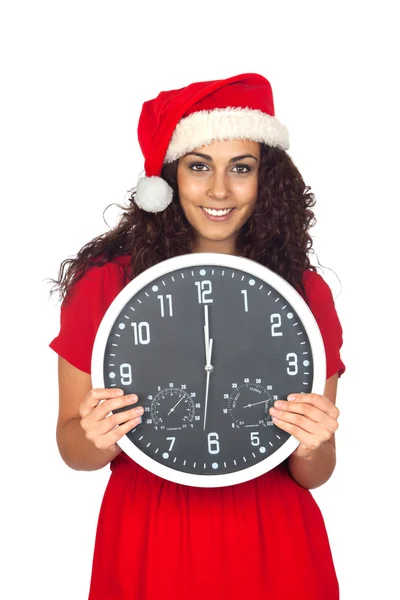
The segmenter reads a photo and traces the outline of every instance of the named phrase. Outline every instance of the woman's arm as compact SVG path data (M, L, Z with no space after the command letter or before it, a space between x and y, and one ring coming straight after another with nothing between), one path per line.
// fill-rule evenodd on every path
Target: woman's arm
M275 424L295 437L300 441L300 446L288 457L288 467L293 478L303 487L307 489L317 488L327 481L333 473L336 462L335 437L334 433L337 429L339 412L335 405L338 379L338 375L336 374L326 381L324 395L310 394L294 394L294 400L284 401L282 405L275 403L275 408L270 410Z
M59 413L57 427L57 442L60 453L66 464L75 470L97 470L107 465L121 451L116 442L139 422L139 415L133 409L107 417L110 411L119 408L133 404L138 399L131 396L120 396L117 389L109 389L93 390L90 375L74 367L63 358L59 357L58 366L59 388ZM100 400L107 401L99 405Z

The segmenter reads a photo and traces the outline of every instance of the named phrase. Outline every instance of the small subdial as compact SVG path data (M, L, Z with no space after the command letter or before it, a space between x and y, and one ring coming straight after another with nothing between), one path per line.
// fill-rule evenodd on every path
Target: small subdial
M158 392L152 401L150 411L153 424L161 429L181 429L186 427L193 422L195 414L195 408L194 401L186 391L178 388L168 388Z
M269 413L269 409L272 405L273 399L271 386L267 386L268 388L257 383L245 383L233 389L228 401L228 411L236 427L245 426L249 427L262 425L266 426L268 421L272 421Z

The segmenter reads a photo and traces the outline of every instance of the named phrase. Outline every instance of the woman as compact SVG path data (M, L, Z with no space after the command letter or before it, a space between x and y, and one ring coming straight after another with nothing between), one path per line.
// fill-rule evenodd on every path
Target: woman
M311 266L308 255L313 245L308 231L314 221L314 198L287 153L288 133L275 117L271 84L261 75L245 74L218 81L195 83L181 89L163 93L143 105L138 128L139 141L145 158L146 177L141 178L117 227L88 243L74 258L62 262L58 283L63 296L60 333L50 345L59 355L59 379L60 399L57 438L61 455L70 468L86 470L99 469L110 463L112 472L100 511L89 599L153 600L160 597L182 599L255 597L273 599L337 600L338 586L323 518L309 490L326 483L335 468L335 438L339 412L335 405L337 382L344 369L340 356L342 334L329 287ZM90 371L91 351L98 326L111 301L134 276L163 259L191 252L219 252L251 258L277 272L304 296L316 318L324 340L327 359L327 377L324 395L295 393L288 402L276 402L270 413L276 425L301 441L298 447L286 461L266 474L240 485L213 489L195 488L168 482L142 469L118 448L118 440L139 423L143 410L137 397L119 395L116 389L92 389ZM110 411L134 403L138 406L106 418Z

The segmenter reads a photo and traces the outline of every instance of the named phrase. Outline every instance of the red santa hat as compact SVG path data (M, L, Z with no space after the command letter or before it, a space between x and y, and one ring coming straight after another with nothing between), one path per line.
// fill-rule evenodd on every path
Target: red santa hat
M159 177L163 164L172 162L199 147L210 144L214 141L243 139L259 142L285 150L289 148L288 130L275 117L272 89L268 80L257 74L242 74L227 79L193 83L181 89L161 92L155 99L147 101L143 105L138 125L138 138L145 160L145 177L140 178L136 188L135 203L144 210L157 213L164 210L172 201L173 191L166 181Z

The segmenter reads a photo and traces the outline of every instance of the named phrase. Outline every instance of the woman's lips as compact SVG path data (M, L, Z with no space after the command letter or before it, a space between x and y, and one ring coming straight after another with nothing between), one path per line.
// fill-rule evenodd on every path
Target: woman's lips
M227 221L235 210L235 208L232 208L227 214L219 216L217 215L213 215L205 211L203 207L201 207L201 209L204 215L210 220L216 222L220 222Z

